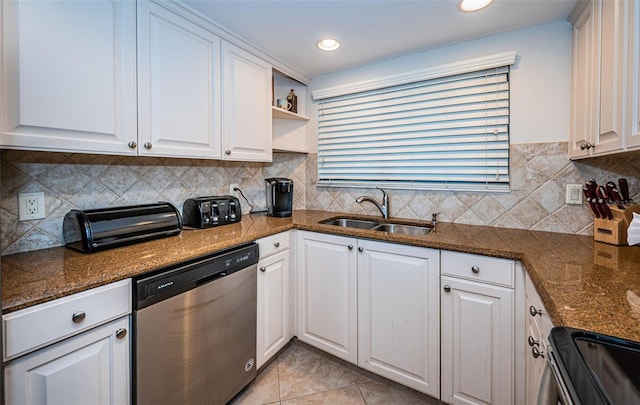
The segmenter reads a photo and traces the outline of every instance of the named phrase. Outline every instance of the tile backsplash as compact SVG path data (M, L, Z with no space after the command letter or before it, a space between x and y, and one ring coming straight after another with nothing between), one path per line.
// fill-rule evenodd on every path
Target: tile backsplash
M163 201L171 202L180 209L185 199L195 196L228 194L229 183L238 183L250 202L258 208L264 208L264 177L288 177L294 179L294 208L379 215L377 209L370 203L356 204L356 197L363 194L379 196L379 190L347 189L317 187L317 154L274 153L273 163L224 162L209 160L150 158L2 150L0 154L1 164L0 217L0 248L3 255L62 245L62 218L71 209L85 209ZM592 177L601 183L621 177L627 177L634 199L640 199L640 155L629 155L591 159L587 161L573 162L568 159L566 143L515 144L511 146L511 191L507 193L475 193L390 190L391 216L415 219L430 219L433 212L441 212L439 219L443 221L569 233L591 234L593 217L587 205L565 205L566 184L580 184ZM44 191L47 219L18 222L17 193ZM249 208L239 195L245 214Z

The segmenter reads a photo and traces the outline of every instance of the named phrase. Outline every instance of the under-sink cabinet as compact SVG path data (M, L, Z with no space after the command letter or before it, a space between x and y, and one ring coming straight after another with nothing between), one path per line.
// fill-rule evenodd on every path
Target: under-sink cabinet
M442 251L441 261L441 345L441 374L442 386L441 401L452 404L502 404L521 403L522 390L519 386L519 381L522 377L521 364L522 343L518 339L521 321L517 320L516 294L524 295L522 273L516 270L516 264L513 260L501 259L449 251Z
M3 316L5 369L5 403L10 404L30 404L35 405L58 404L130 404L130 337L131 289L130 280L125 280L7 314Z
M310 232L298 231L297 243L298 311L298 336L300 340L375 373L435 397L439 397L439 313L438 279L439 275L439 251L430 249Z
M297 231L296 245L297 267L297 310L298 316L297 325L298 329L297 334L298 339L337 357L355 364L357 363L357 269L356 248L357 242L355 238L302 231Z
M258 240L260 259L258 263L257 286L257 348L256 367L260 368L282 349L293 336L293 332L291 328L291 302L290 243L290 232L284 232Z

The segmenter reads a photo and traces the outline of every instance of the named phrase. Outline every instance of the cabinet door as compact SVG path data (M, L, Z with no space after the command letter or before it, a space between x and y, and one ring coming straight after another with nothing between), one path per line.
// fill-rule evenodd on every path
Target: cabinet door
M5 368L5 394L7 404L31 404L35 405L58 404L130 404L130 337L128 333L118 338L115 333L120 329L129 330L129 317L124 317L23 357L9 363Z
M296 246L298 258L297 262L298 288L298 338L302 341L321 349L333 355L355 364L357 360L357 287L356 282L357 276L355 247L356 239L332 235L306 232L299 232Z
M526 337L533 339L533 347L527 339L525 354L525 404L538 404L538 397L540 385L546 364L546 360L544 356L546 356L546 344L543 342L547 339L540 331L538 322L531 318L526 321L527 327ZM534 357L534 349L542 353L543 356Z
M3 121L0 136L0 145L7 148L57 151L70 151L99 153L136 154L136 150L127 147L128 141L137 141L136 103L136 86L135 1L97 0L91 1L2 1L2 34L3 42L2 67L5 73L0 80L0 90Z
M594 65L597 73L596 77L599 91L597 99L599 103L598 108L598 129L595 134L593 154L600 154L620 150L622 146L623 116L623 98L624 92L623 83L625 79L625 36L627 32L624 28L626 23L624 10L626 1L601 0L603 1L595 1L595 17L599 26L599 45L596 50L597 55L595 60L600 62Z
M453 404L514 404L514 292L510 289L442 276L441 281L442 286L442 333L442 376L442 401Z
M627 126L625 130L626 137L625 142L626 147L632 150L636 150L640 148L640 4L636 1L629 1L624 3L629 7L627 11L629 36L628 37L628 60L627 111L626 120Z
M289 249L260 260L258 264L257 291L257 368L261 367L287 343L291 337L290 333L289 302Z
M223 79L224 83L223 98L223 146L224 152L223 159L247 161L272 161L271 82L272 71L270 65L249 53L226 42L223 45Z
M370 241L359 241L358 268L358 366L435 397L439 397L440 352L439 317L439 254L437 250Z
M596 77L594 71L597 59L595 54L597 49L596 22L594 15L595 2L588 5L578 18L573 27L572 40L572 83L570 129L570 156L574 158L588 156L591 149L585 146L592 144L597 123L596 105L597 87Z
M155 3L145 0L138 3L138 30L139 150L141 155L220 158L220 133L221 127L220 110L220 39L212 33Z

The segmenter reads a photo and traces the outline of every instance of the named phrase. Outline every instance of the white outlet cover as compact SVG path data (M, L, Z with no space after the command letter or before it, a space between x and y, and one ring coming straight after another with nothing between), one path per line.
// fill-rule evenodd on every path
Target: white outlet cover
M44 192L35 192L31 193L18 193L18 201L19 221L42 219L46 217Z
M582 184L567 184L566 193L566 204L571 204L580 205L583 203L583 199Z

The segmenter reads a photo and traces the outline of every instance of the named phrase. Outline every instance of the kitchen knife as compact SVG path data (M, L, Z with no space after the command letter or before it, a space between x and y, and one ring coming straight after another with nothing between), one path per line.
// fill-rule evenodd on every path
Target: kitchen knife
M593 198L590 191L586 185L584 186L583 187L583 193L588 203L596 218L600 218L601 217L599 212L596 207L596 206L593 201Z
M623 199L626 204L630 201L629 188L628 183L626 178L620 178L618 181L619 186L619 190Z
M611 220L613 219L613 215L611 211L603 198L598 200L598 205L600 208L601 213L604 214L603 219L606 217L607 219Z
M614 189L618 188L617 187L615 183L611 181L610 181L606 183L606 191L608 198L609 196L609 201L615 201L615 200L612 195L613 188Z
M609 196L613 201L619 209L624 209L624 205L622 201L622 198L617 188L614 187L609 194Z
M596 189L596 194L599 200L600 199L601 199L605 201L609 200L607 192L605 187L603 186L598 186Z
M596 195L597 184L595 180L595 179L591 178L585 184L585 185L589 190L593 199L594 197L595 199Z

